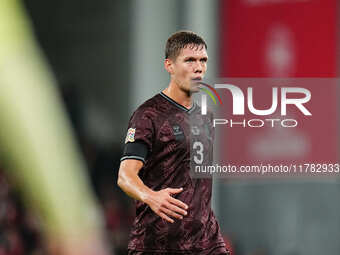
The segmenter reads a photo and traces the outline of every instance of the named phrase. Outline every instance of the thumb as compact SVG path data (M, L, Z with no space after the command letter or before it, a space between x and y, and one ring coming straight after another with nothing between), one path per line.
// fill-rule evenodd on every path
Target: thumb
M169 193L174 194L175 194L179 193L183 191L183 190L182 186L181 188L168 188Z

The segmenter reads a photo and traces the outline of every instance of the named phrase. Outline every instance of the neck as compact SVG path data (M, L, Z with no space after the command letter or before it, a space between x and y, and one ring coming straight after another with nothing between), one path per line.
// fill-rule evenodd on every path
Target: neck
M191 93L189 93L180 89L178 85L172 82L170 82L169 86L165 89L162 92L176 102L181 105L189 109L192 107L192 100Z

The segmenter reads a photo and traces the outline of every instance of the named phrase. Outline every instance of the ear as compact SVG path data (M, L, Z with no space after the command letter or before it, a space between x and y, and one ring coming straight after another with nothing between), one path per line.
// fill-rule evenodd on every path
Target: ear
M164 67L169 74L173 74L173 61L170 59L165 59L164 62Z

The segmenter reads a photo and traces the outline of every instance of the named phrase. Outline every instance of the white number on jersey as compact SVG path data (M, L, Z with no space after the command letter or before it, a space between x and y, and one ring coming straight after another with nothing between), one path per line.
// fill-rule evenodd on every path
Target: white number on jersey
M203 162L203 150L204 148L202 143L198 141L195 141L193 144L193 149L195 150L194 161L197 164L202 164Z

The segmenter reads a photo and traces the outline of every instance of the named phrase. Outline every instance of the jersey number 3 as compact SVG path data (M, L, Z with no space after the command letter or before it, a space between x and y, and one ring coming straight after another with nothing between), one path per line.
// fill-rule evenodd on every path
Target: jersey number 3
M195 163L198 164L202 164L203 162L203 152L204 148L202 143L198 141L195 141L193 144L194 156L193 158Z

